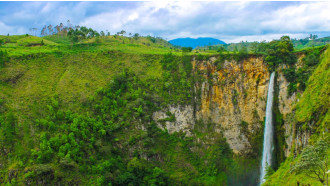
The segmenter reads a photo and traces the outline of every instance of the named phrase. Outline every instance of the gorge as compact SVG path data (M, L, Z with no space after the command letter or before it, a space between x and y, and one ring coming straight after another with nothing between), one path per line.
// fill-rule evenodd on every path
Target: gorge
M135 39L118 36L107 36L101 39L102 43L93 43L70 45L55 45L9 48L8 53L0 70L0 113L1 133L0 182L25 185L34 184L119 185L137 185L141 183L148 185L257 185L261 182L265 185L279 184L281 180L276 180L277 172L264 182L266 161L275 170L289 172L285 166L292 162L320 131L325 133L328 128L328 97L319 95L328 95L329 48L325 46L295 53L291 51L284 53L281 49L263 54L246 54L230 52L220 53L186 53L179 50L164 47L165 41L143 37ZM306 183L316 183L303 177L293 177L291 185L298 181ZM282 46L290 42L285 38L275 45ZM31 38L23 36L21 43ZM299 88L310 78L305 88ZM285 174L286 178L295 175ZM54 37L54 41L60 38Z

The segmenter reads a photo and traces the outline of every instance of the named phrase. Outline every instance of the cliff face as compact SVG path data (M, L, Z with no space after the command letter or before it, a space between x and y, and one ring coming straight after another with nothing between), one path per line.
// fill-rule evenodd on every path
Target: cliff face
M167 129L170 133L182 131L191 136L190 130L192 130L196 121L201 120L205 123L213 123L214 131L221 133L225 136L230 146L234 153L244 155L259 151L261 150L262 146L264 121L270 73L268 71L267 66L263 61L262 57L251 56L241 61L229 60L220 61L218 57L212 57L207 60L198 60L194 57L192 61L195 73L203 77L202 80L195 83L195 88L196 96L194 101L194 105L180 106L171 105L164 109L153 114L153 118L161 129ZM283 71L287 66L283 65L277 69L277 80L278 90L279 110L283 117L283 127L286 146L283 150L286 157L289 155L293 147L296 149L306 145L310 135L309 131L299 130L296 129L295 121L294 106L298 102L297 93L288 96L288 87L289 83L283 75ZM296 66L301 68L303 55L298 57ZM169 119L169 113L175 116L173 120Z
M192 130L195 122L192 120L201 120L205 123L209 122L214 123L214 131L223 133L226 138L228 143L235 153L246 154L252 151L252 143L256 142L255 136L260 136L263 132L263 123L265 112L267 96L269 76L268 70L261 57L251 57L239 62L232 60L224 60L219 68L218 57L212 57L208 60L199 61L193 58L194 70L201 75L203 80L195 84L195 89L197 97L195 99L195 112L192 106L179 107L169 106L168 109L154 113L153 118L161 128L166 128L170 132L177 132L181 130L190 135L189 130ZM166 114L166 110L175 115L175 121L164 121L165 118L170 117Z
M226 60L220 70L215 64L216 59L212 58L208 61L196 62L196 68L204 72L204 76L208 78L212 77L212 81L206 81L197 87L201 89L201 104L197 112L196 117L205 121L209 121L215 123L216 131L222 131L234 153L248 153L251 149L251 135L255 135L257 132L261 132L263 118L265 114L269 74L262 58L252 57L240 62Z
M297 151L307 145L311 132L310 130L302 130L299 126L297 129L297 122L295 118L295 106L299 99L298 94L302 94L302 92L296 92L291 95L288 94L288 89L289 83L284 76L283 70L289 67L286 65L281 65L278 69L277 83L279 87L279 110L283 117L284 136L286 144L286 148L284 149L284 153L287 158L292 151ZM296 69L303 67L303 62L302 60L305 55L299 55L296 65Z
M193 113L193 108L191 105L181 106L174 106L170 105L167 111L158 111L154 113L153 114L152 118L157 122L159 128L164 129L162 130L167 129L169 133L178 132L183 131L184 133L185 131L187 136L190 136L190 131L194 125L195 123L195 119Z

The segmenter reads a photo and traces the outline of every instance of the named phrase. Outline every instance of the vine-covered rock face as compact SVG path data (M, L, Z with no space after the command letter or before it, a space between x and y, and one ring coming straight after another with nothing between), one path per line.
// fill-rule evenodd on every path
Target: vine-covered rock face
M197 117L207 121L209 119L216 124L216 131L223 131L223 132L228 142L235 153L245 154L251 152L251 147L252 135L256 135L257 132L261 132L263 117L265 114L265 108L267 96L267 90L269 75L267 67L263 62L262 58L251 57L239 62L231 60L227 60L222 64L222 68L217 67L216 59L211 57L210 61L198 62L197 68L206 73L202 75L212 77L212 81L207 81L198 86L201 90L201 106L197 113ZM247 123L245 125L241 123Z
M193 108L191 105L181 106L172 106L170 105L167 112L162 111L158 111L154 112L152 117L154 121L156 121L158 127L162 129L167 129L169 133L179 132L181 131L185 132L187 136L191 135L190 131L192 128L193 125L194 127L195 121L193 112Z
M153 114L153 118L161 129L167 129L170 133L184 131L189 137L194 126L196 120L201 120L214 123L214 130L219 133L223 133L226 139L234 153L244 155L252 155L257 156L261 154L262 146L264 121L268 87L270 73L263 57L250 56L239 62L229 58L216 56L205 60L192 59L194 73L204 78L194 84L196 97L191 105L179 106L169 105L168 108L158 111ZM278 68L277 82L279 93L279 110L283 117L285 136L284 136L286 143L285 156L289 155L291 147L293 128L292 122L294 118L293 108L297 100L296 93L289 95L288 90L289 83L286 79L282 70L290 67L283 65ZM300 55L296 64L297 67L302 66L302 59L305 55ZM308 135L303 133L305 142L308 139Z
M266 65L263 61L262 57L250 57L238 62L230 59L225 59L221 62L219 57L211 57L210 59L204 60L192 59L194 73L203 77L202 80L194 84L196 96L192 105L184 106L168 106L167 110L164 109L153 114L153 118L162 129L166 128L170 133L174 132L183 131L190 135L189 130L193 129L196 120L214 123L214 131L224 134L230 146L235 153L242 154L257 153L258 149L258 143L262 142L263 125L267 95L267 89L269 78L269 73ZM169 119L171 114L175 116L174 120Z

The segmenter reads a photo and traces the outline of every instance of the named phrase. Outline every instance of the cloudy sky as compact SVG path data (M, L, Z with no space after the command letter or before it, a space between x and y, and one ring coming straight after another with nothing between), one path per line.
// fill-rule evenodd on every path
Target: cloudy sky
M45 25L51 24L55 26L62 22L65 24L69 19L73 25L77 25L91 27L98 31L104 31L108 30L112 34L124 29L128 33L139 33L143 35L159 36L164 38L171 39L182 37L212 37L220 39L228 43L232 42L249 41L257 41L277 39L282 35L289 35L293 38L306 38L310 33L316 34L320 37L330 36L330 1L316 2L285 2L281 1L275 2L250 2L246 1L242 2L231 2L227 1L221 2L198 2L182 1L178 2L172 1L130 2L126 1L122 2L115 2L0 2L0 34L3 35L9 33L12 35L30 33L29 28L38 28L40 33L41 28Z

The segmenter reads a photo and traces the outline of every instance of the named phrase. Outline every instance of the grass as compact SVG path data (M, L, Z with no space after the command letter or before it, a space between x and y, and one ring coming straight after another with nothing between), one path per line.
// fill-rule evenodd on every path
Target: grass
M52 41L49 41L43 38L32 36L27 36L29 37L25 37L21 39L17 40L17 45L20 46L39 46L44 45L49 46L54 45L58 45L58 44Z
M6 66L6 68L0 69L0 79L3 83L0 86L0 97L6 100L9 107L23 115L30 115L29 109L34 107L35 104L41 104L46 102L48 98L55 94L61 95L60 96L70 109L77 110L79 106L78 102L83 102L87 100L89 96L92 96L97 88L106 86L109 82L114 74L121 72L125 68L131 68L141 79L156 78L160 77L161 73L161 66L159 63L160 57L142 54L128 54L124 55L120 52L102 53L89 53L83 52L78 54L65 54L62 56L57 56L52 54L44 56L37 56L30 59L11 60ZM145 63L146 59L150 63Z
M107 36L85 40L80 43L72 45L67 37L47 36L42 38L30 36L9 36L10 43L6 43L0 50L7 50L11 58L4 68L0 68L0 99L4 101L6 108L14 113L18 118L18 130L20 134L14 150L15 154L8 163L10 171L23 167L20 162L25 161L19 159L21 154L29 154L30 150L35 147L34 138L38 140L40 135L33 130L35 119L46 117L46 110L51 98L58 95L60 101L66 110L70 110L76 113L87 113L91 111L85 106L95 94L96 90L107 86L115 76L127 68L134 72L135 76L146 86L152 86L156 89L162 85L164 70L160 62L164 54L171 52L177 57L182 55L181 51L172 47L162 40L153 41L146 37L141 37L137 39L120 36ZM240 162L238 160L232 171L236 172L233 177L228 177L224 172L214 175L212 167L195 170L199 165L210 160L216 161L220 153L218 148L224 146L224 142L215 143L214 139L220 138L219 134L214 132L212 127L208 129L203 129L206 125L202 122L194 132L195 139L202 140L201 144L194 142L196 146L201 146L197 152L196 156L187 153L191 147L192 143L185 140L177 133L172 135L162 132L154 138L158 140L152 150L162 155L165 159L161 161L154 161L153 163L163 166L174 180L181 180L183 185L189 182L187 174L196 179L196 183L203 183L211 185L219 183L226 184L227 180L231 183L236 183L239 178L247 172L254 171L250 176L246 176L246 180L254 179L256 166L251 169L241 167L256 165L258 160L252 161L248 160ZM309 121L320 108L329 108L329 96L323 96L329 93L327 82L329 82L329 48L321 63L309 80L308 87L302 97L300 102L305 102L297 105L297 117L299 121ZM291 159L288 159L266 184L296 184L297 180L307 183L315 184L310 180L306 179L303 175L290 175L288 170ZM145 135L145 131L139 130L132 124L130 128L113 134L119 145L125 145L128 135L138 138ZM207 59L211 56L216 54L216 51L201 51L197 54L193 51L187 55L195 55L202 54L203 59ZM324 118L322 126L326 126L329 117L328 112ZM33 44L41 42L40 38L44 40L45 46L33 46ZM57 170L55 165L51 165L57 173L66 174ZM171 76L176 74L177 66L175 66ZM204 177L196 178L199 173L205 174ZM225 165L224 170L231 171ZM205 161L199 161L200 157L205 159ZM86 181L89 178L78 178ZM0 157L0 161L8 160ZM146 83L151 79L151 84Z
M305 185L322 186L322 184L316 180L308 177L306 175L302 174L296 175L292 173L290 173L290 163L291 165L294 161L291 156L291 158L288 158L285 162L281 164L280 168L262 185L264 186L283 185L292 186L296 186L298 182L301 184Z
M296 106L296 120L301 123L309 121L316 118L312 118L318 114L324 114L326 111L328 116L328 111L327 111L330 106L330 95L329 97L330 87L329 83L330 81L330 67L329 69L330 61L330 49L328 48L324 54L323 59L315 70L313 74L308 81L308 85L305 91ZM329 122L330 121L325 121L321 123ZM328 118L330 117L325 117Z
M315 123L312 125L314 133L309 140L316 140L322 136L319 134L327 134L327 131L329 131L330 116L329 111L330 104L330 99L329 95L330 91L329 85L330 79L330 71L329 67L330 63L330 50L329 46L323 55L321 61L311 76L308 81L307 87L296 105L295 120L303 127L307 127L307 123ZM263 185L293 185L297 185L297 181L301 184L308 185L322 185L318 180L312 179L302 173L297 175L290 173L290 165L294 163L298 158L289 157L286 160L279 168Z
M9 54L9 56L16 57L20 57L24 56L40 54L63 53L67 54L85 52L119 51L119 52L133 54L163 54L170 53L181 56L182 54L181 50L175 48L170 44L167 41L159 39L153 40L148 37L138 37L137 39L130 37L118 36L120 35L112 36L102 36L98 38L93 38L84 40L76 44L72 44L68 37L64 36L59 36L55 35L42 37L29 36L23 35L18 36L0 36L0 39L5 37L6 43L0 47L0 50L6 50ZM216 50L207 50L205 51L194 51L185 54L190 55L196 55L200 54L209 56L218 54ZM41 41L43 40L44 44L45 45L41 46Z

